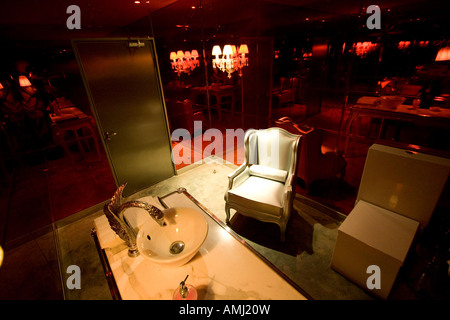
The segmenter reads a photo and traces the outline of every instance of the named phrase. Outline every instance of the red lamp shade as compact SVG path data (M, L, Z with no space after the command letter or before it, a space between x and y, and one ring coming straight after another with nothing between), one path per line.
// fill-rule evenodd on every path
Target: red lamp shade
M438 51L435 61L446 61L450 60L450 46L447 46L442 48Z
M194 49L194 50L191 51L191 57L196 58L200 57L199 56L198 51Z
M245 44L241 44L239 48L239 53L243 54L242 53L248 54L249 53L248 46Z
M22 87L27 87L32 85L28 78L27 77L22 75L23 76L19 76L19 85Z

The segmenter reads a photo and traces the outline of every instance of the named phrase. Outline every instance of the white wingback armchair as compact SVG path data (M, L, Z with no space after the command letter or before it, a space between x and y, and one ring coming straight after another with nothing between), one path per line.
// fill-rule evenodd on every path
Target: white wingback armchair
M241 214L266 222L277 223L280 228L280 240L285 241L285 230L292 210L295 187L297 164L299 156L299 145L301 136L292 134L283 129L276 127L263 130L247 130L244 140L245 158L243 164L228 176L229 180L229 185L225 195L226 224L230 222L230 209L234 209Z

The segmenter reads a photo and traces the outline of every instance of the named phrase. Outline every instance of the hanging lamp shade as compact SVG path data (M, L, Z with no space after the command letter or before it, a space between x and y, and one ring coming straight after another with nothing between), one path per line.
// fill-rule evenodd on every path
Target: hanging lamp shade
M177 59L177 55L176 52L171 52L170 55L170 60L176 60Z
M2 247L0 245L0 267L2 265L4 254Z
M191 51L191 57L195 58L199 57L198 51L194 49L194 50Z
M4 89L3 85L0 83L0 90Z
M247 54L249 53L248 46L245 44L241 44L239 48L239 52L240 54L244 53Z
M450 60L450 46L445 46L447 47L444 47L439 50L435 59L435 61L446 61Z
M220 48L220 46L216 45L213 47L212 54L213 55L218 56L222 54L222 52Z
M19 76L19 85L22 87L27 87L32 85L28 78L27 77L22 75L23 76Z
M178 50L177 53L177 58L183 58L184 56L184 54L182 50Z
M231 45L225 45L224 47L223 54L226 55L232 55L233 53Z

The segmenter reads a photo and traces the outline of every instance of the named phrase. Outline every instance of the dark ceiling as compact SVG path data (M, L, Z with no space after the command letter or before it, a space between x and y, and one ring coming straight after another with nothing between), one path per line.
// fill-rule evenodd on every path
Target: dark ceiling
M152 0L141 0L139 5L133 0L44 0L40 1L28 0L20 1L3 1L0 5L0 36L2 40L2 46L16 46L20 48L60 47L69 46L71 38L122 36L130 37L139 36L150 36L170 42L220 37L221 35L241 37L250 36L286 36L307 33L322 35L327 33L350 32L363 34L388 32L422 37L447 38L449 29L448 23L449 1L401 0L354 1L314 0ZM382 30L369 33L363 25L368 16L364 8L375 2L382 10ZM69 30L66 26L66 21L70 14L66 13L67 6L77 4L81 10L81 30Z

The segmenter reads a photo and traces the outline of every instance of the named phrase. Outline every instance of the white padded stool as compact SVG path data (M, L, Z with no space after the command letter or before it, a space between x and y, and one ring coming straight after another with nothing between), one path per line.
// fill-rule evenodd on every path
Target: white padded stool
M449 175L450 169L450 159L405 150L381 145L375 144L369 148L358 193L356 205L338 229L338 233L331 263L331 267L364 289L378 296L387 300L398 273L405 260L415 236L418 230L422 230L429 222ZM368 288L367 281L371 275L366 268L372 265L379 266L381 288Z
M419 222L397 214L364 201L359 201L348 217L344 221L338 229L338 237L332 259L332 267L337 271L363 288L368 289L374 294L384 299L388 297L400 268L404 262L419 226ZM378 266L380 271L380 287L369 289L366 282L372 273L368 272L368 268L373 265Z

